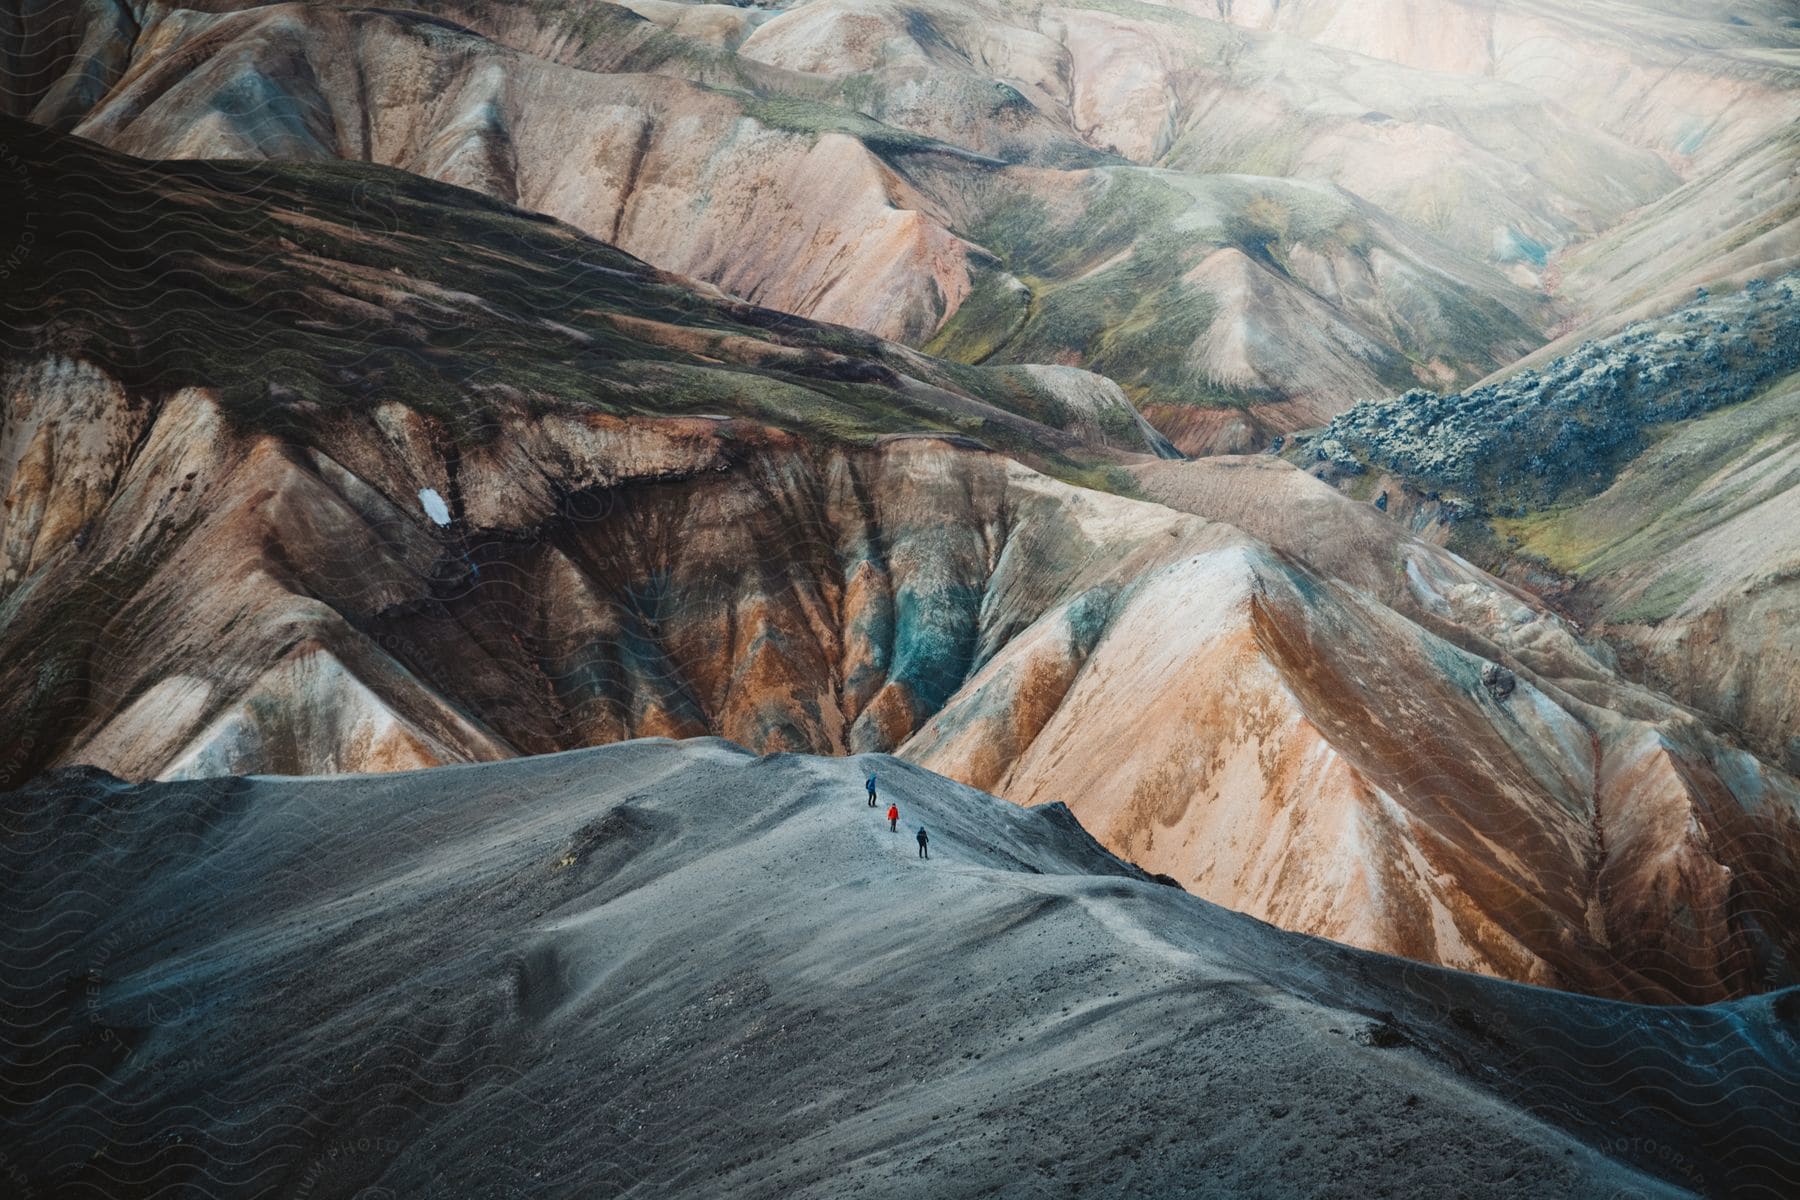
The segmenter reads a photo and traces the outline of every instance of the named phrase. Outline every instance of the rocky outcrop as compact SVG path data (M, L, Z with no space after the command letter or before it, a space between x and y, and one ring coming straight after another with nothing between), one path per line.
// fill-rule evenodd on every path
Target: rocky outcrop
M1295 449L1291 456L1352 491L1393 490L1405 498L1387 512L1402 521L1454 515L1454 538L1489 564L1539 588L1616 650L1624 673L1711 715L1745 745L1791 771L1800 764L1792 628L1800 612L1792 583L1796 558L1792 434L1800 337L1792 276L1718 297L1703 296L1670 316L1638 323L1549 364L1457 396L1416 395L1359 407Z
M1800 666L1791 632L1800 615L1795 534L1800 501L1794 467L1800 377L1791 375L1755 398L1679 426L1626 466L1605 490L1581 503L1502 527L1507 552L1547 565L1575 583L1563 603L1617 647L1626 670L1718 717L1758 751L1794 772L1800 765Z
M1754 281L1735 294L1714 298L1702 290L1698 299L1668 317L1636 323L1611 337L1591 342L1542 369L1528 368L1464 394L1442 395L1421 391L1360 405L1338 417L1300 453L1356 474L1366 462L1405 478L1419 491L1451 493L1477 514L1523 515L1525 510L1596 490L1645 448L1657 428L1742 402L1800 368L1800 275L1772 281Z

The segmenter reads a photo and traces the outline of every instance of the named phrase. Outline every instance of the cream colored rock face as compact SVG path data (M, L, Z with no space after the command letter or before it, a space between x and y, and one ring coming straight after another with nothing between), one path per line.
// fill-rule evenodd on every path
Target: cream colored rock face
M130 404L122 390L89 364L56 359L30 364L14 364L0 379L0 413L0 490L6 517L0 531L0 586L13 587L49 563L52 556L82 535L114 490L119 468L141 431L146 414L143 406Z
M1732 24L1711 11L1618 0L1565 4L1518 0L1495 4L1458 0L1235 0L1218 6L1210 0L1181 0L1179 6L1252 28L1280 30L1381 59L1430 70L1501 78L1567 107L1627 140L1650 146L1676 161L1702 169L1720 166L1771 130L1792 122L1798 114L1788 78L1794 64L1759 50L1754 23ZM1622 29L1638 35L1628 42L1620 37Z

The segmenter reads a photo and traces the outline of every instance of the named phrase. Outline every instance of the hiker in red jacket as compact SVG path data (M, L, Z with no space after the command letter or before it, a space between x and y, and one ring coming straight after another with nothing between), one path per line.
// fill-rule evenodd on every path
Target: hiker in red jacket
M897 805L890 805L887 815L890 822L890 832L897 831L897 824L899 816Z

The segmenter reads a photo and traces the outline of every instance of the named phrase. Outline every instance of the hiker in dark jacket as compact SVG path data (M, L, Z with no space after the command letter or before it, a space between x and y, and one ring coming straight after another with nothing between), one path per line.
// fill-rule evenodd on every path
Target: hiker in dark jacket
M866 784L869 807L877 807L877 796L876 775L872 773L867 779Z
M891 804L887 814L890 824L890 832L897 831L897 823L899 815L897 806Z
M921 826L918 831L916 837L919 850L919 857L923 859L929 859L928 846L928 836L925 828Z

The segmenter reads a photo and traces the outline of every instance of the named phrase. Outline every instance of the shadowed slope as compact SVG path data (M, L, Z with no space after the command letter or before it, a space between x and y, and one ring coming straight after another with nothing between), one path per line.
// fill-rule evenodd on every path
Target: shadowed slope
M9 660L8 710L21 747L5 770L17 779L91 737L135 771L156 772L218 740L187 741L207 727L249 757L194 760L308 772L337 766L491 755L502 742L426 696L392 651L344 628L342 612L366 630L442 591L451 598L531 533L604 509L619 486L718 473L772 448L798 466L906 434L973 435L1074 476L1165 445L1106 381L1072 369L969 368L940 362L852 331L805 322L697 290L571 230L456 190L367 167L286 168L147 165L12 124L7 130L38 249L11 278L5 300L4 424L0 426L0 586L8 644L32 650ZM224 713L246 695L292 695L320 688L320 705L371 711L326 737L224 734L248 727ZM510 610L494 636L517 637ZM402 705L392 722L374 709Z

